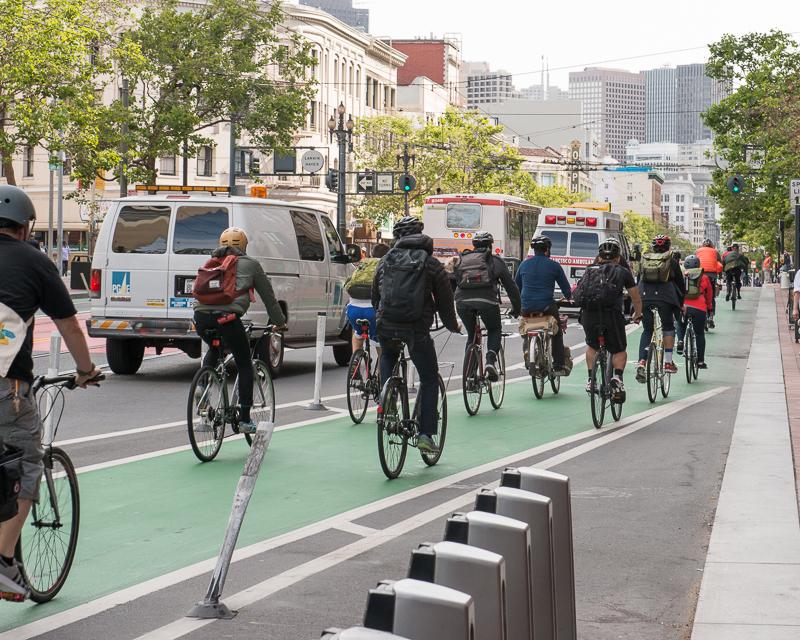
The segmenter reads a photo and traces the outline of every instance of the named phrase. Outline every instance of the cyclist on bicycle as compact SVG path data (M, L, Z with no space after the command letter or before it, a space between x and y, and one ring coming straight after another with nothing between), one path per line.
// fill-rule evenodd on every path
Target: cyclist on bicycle
M549 315L555 318L556 322L560 321L559 305L554 302L554 292L557 284L566 300L571 298L571 286L560 264L549 257L552 244L550 238L545 235L537 235L532 238L530 245L535 254L523 261L518 268L514 279L521 292L522 312L523 318L535 318ZM552 337L553 376L567 376L565 365L565 354L563 333L559 328Z
M252 405L254 376L249 339L241 317L249 310L253 288L258 293L266 307L270 321L278 331L285 330L286 317L277 301L270 281L259 262L246 255L248 239L244 231L236 227L231 227L222 232L219 242L221 246L215 250L205 268L213 264L235 269L235 298L228 304L205 304L203 294L198 294L196 285L194 294L197 301L194 312L194 321L198 335L211 347L209 331L215 331L221 336L224 346L228 348L233 356L239 374L238 391L240 402L238 432L251 434L256 432L258 426L251 421L250 412ZM204 357L203 366L217 367L220 350L212 346ZM235 259L226 261L230 256Z
M358 320L369 320L369 339L375 342L378 356L381 352L380 346L377 341L375 311L372 305L371 294L375 271L380 260L389 250L389 246L380 242L372 248L372 257L362 259L358 264L355 270L345 282L344 287L350 297L346 310L346 315L352 330L352 346L353 352L363 348L364 340L357 324Z
M33 338L35 313L40 309L53 320L75 362L77 374L76 383L83 388L101 374L91 359L85 336L78 321L75 307L55 265L43 254L27 242L36 215L34 205L25 192L14 186L0 184L0 452L4 445L21 449L23 453L20 467L19 492L14 517L0 524L0 598L24 595L28 592L22 575L13 558L16 544L32 503L37 499L39 484L43 473L42 424L30 391L33 380ZM13 487L1 486L0 495L14 495Z
M709 239L705 239L702 246L694 253L700 261L704 273L711 283L713 292L712 305L708 312L708 327L714 329L714 315L716 308L716 299L720 275L723 269L722 258L718 250L714 247L714 243Z
M727 290L726 295L726 301L730 301L732 292L737 296L737 299L741 299L742 274L748 270L749 266L749 260L739 252L739 244L733 244L730 249L723 256L723 269L725 274Z
M590 288L597 294L591 305L587 299L582 300L580 321L585 331L587 348L586 355L589 377L586 389L589 393L593 392L591 374L597 352L600 348L601 329L611 358L614 371L611 382L614 403L624 403L626 396L623 379L627 358L627 335L625 329L626 322L623 312L623 289L627 290L633 307L633 322L638 321L642 314L642 302L632 271L621 264L621 246L617 238L608 238L598 247L598 257L595 265L588 268L584 278L584 288ZM589 271L596 271L601 277L597 281L609 283L605 292L601 284L589 286L596 276Z
M438 360L430 330L437 310L445 327L456 334L460 329L454 306L453 292L447 275L440 261L433 257L433 239L423 234L423 221L411 216L405 216L395 223L393 230L395 244L378 265L372 290L372 303L377 312L377 332L382 348L380 363L380 377L382 385L390 378L405 343L420 378L419 400L420 406L418 447L422 452L434 454L439 451L431 436L437 435L438 379Z
M698 367L705 370L707 366L704 360L706 342L705 337L706 314L712 309L713 293L713 286L709 278L703 271L699 258L694 255L689 255L684 262L684 266L686 273L686 294L684 300L683 310L685 321L683 317L677 327L678 339L678 352L682 352L685 333L685 323L692 322L695 332L697 351Z
M651 252L644 254L641 263L639 289L644 305L644 313L642 318L643 330L640 342L636 380L641 383L646 383L646 364L647 352L654 330L653 310L657 311L661 321L664 344L664 370L669 373L677 373L677 367L673 360L673 352L675 344L675 310L682 306L685 293L685 282L680 266L672 258L670 236L658 235L651 241Z
M472 343L477 326L478 315L482 320L487 332L486 376L493 382L499 379L496 362L502 343L502 330L500 310L500 294L498 285L502 285L511 300L511 316L518 317L520 313L520 292L504 261L492 253L493 235L487 232L482 232L475 235L472 241L474 249L463 252L454 265L454 274L457 285L455 296L456 310L468 334L467 350Z

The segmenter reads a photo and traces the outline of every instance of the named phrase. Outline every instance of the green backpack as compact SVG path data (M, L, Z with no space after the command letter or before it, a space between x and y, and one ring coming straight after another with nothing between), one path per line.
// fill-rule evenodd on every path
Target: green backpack
M356 269L346 281L344 287L350 297L360 300L371 300L372 286L377 266L380 261L380 258L364 258L359 263Z
M669 282L673 257L671 250L664 253L658 253L650 252L643 254L640 268L642 280L647 283L664 283Z
M686 290L686 299L698 299L701 295L701 283L703 272L702 268L695 268L691 269L687 269L686 272L687 283Z

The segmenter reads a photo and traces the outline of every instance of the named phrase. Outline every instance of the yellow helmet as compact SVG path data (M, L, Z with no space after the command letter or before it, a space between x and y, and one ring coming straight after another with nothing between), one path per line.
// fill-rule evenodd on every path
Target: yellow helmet
M234 247L245 252L248 242L247 234L241 228L235 227L230 227L223 231L220 237L220 246Z

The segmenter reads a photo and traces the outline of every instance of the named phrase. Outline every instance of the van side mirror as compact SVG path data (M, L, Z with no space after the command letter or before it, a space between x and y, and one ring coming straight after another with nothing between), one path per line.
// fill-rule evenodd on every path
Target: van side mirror
M355 244L347 244L345 251L350 263L356 263L361 261L362 256L361 251L361 247Z

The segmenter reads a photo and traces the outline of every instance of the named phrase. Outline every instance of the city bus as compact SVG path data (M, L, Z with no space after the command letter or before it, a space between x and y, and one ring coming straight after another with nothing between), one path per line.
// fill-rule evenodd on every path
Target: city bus
M490 232L494 238L494 252L514 266L526 257L531 239L535 232L541 208L533 205L521 198L504 194L485 193L481 194L451 194L426 197L423 211L424 233L434 239L434 255L441 260L445 261L472 247L472 238L479 232Z

